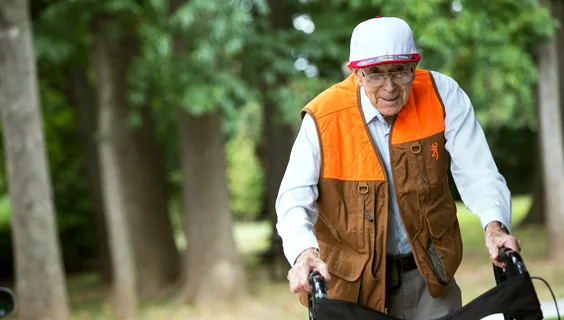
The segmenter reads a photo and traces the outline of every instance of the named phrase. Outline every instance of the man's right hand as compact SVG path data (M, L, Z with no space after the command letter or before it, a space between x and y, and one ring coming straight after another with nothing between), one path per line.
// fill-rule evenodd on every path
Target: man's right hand
M329 288L330 277L327 266L320 258L317 249L313 248L308 248L301 253L296 260L296 262L288 274L288 278L290 285L290 289L292 293L307 293L311 292L311 287L309 281L309 277L310 273L316 271L320 273L324 280L326 287Z

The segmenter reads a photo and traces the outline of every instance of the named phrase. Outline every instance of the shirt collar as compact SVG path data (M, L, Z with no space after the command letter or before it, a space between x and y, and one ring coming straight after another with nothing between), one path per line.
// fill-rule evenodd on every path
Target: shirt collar
M377 109L372 104L365 92L364 88L361 85L360 90L361 97L360 101L364 116L367 124L371 122L374 118L376 118L380 121L386 124L388 123Z

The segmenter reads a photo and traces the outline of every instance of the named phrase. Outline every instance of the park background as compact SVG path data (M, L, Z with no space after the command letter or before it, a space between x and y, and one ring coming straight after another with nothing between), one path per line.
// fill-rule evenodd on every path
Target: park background
M324 0L0 0L0 100L2 140L0 174L0 284L13 289L18 297L17 319L307 319L307 311L289 291L286 276L290 266L282 255L280 239L276 234L274 202L300 122L299 110L322 90L346 77L349 41L353 26L376 15L401 17L411 25L422 57L420 68L436 70L454 78L469 95L498 166L513 193L513 233L522 241L523 257L531 273L549 281L558 299L564 298L564 236L560 233L564 224L564 166L562 121L564 117L564 34L560 25L564 20L564 0L532 0ZM466 303L496 285L478 219L466 210L452 182L464 243L464 259L457 276ZM543 283L534 282L541 301L553 299Z

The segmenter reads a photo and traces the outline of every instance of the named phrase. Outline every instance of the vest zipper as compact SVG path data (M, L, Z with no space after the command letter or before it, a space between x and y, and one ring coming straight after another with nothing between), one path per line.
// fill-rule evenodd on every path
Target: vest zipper
M368 183L364 182L360 182L358 186L358 190L361 196L360 197L362 211L365 217L372 223L373 219L368 212L367 212L365 203L366 199L366 195L369 193L370 189Z
M419 168L420 170L420 175L423 183L426 185L427 183L424 175L422 166L420 158L418 157Z
M370 188L367 182L359 182L358 186L359 198L359 209L362 210L364 217L359 217L360 221L358 227L359 228L358 233L358 242L360 249L364 249L366 247L365 238L365 218L371 222L373 221L372 217L369 214L366 209L366 195L370 192Z

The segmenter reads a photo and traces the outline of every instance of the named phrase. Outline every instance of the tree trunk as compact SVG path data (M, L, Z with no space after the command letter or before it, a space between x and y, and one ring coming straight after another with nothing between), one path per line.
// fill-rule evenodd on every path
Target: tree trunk
M268 266L272 280L282 280L286 279L289 265L284 255L281 239L276 229L277 217L275 206L277 196L289 159L295 135L290 125L282 123L276 120L280 108L277 102L268 97L264 101L263 115L264 119L263 124L263 138L260 154L263 168L266 177L265 208L268 218L271 223L271 229L270 248L262 255L262 263ZM288 17L284 13L283 2L275 0L269 0L268 3L271 11L269 19L272 30L281 30L284 26L284 19ZM277 80L279 86L283 86L287 80L279 76ZM269 88L265 87L262 92L270 92Z
M81 143L83 160L89 186L90 197L92 202L92 211L95 223L96 234L98 240L97 265L102 283L111 283L112 279L111 274L111 262L105 214L103 209L102 190L100 179L99 158L95 136L97 128L96 109L97 107L95 90L90 84L86 76L87 70L81 67L76 67L71 69L69 74L70 80L70 86L69 99L75 107L78 132Z
M558 66L559 60L557 54L556 41L552 40L539 46L539 69L541 82L539 89L539 133L543 162L543 174L545 185L545 192L549 249L549 255L554 258L564 258L564 235L561 231L561 227L564 223L564 213L561 209L560 201L564 198L564 150L560 101ZM541 0L540 4L551 10L551 5L549 0Z
M131 218L129 224L132 229L133 250L136 258L137 278L137 284L140 294L147 297L156 297L167 294L175 283L180 269L180 258L176 245L168 208L169 191L166 181L166 177L162 152L157 144L155 133L155 125L151 105L144 104L139 111L142 122L142 127L132 132L131 141L131 147L135 149L130 157L121 157L126 161L123 165L122 170L127 173L128 188L130 192L128 201L132 204Z
M564 23L564 1L560 0L552 1L552 8L553 16L559 21L560 25L557 29L556 35L557 45L557 57L564 57L564 29L563 31ZM558 62L558 72L560 76L559 83L559 92L564 92L564 76L564 62L559 59ZM560 102L561 118L564 123L564 98L560 97Z
M11 205L11 218L15 257L16 283L16 291L18 298L18 319L24 320L47 319L69 319L68 299L66 291L66 283L57 233L51 179L48 169L45 141L42 124L42 114L38 95L37 76L32 38L32 29L29 18L27 1L8 0L0 2L0 106L2 114L3 134L9 196Z
M166 294L176 283L180 263L168 208L168 191L162 153L156 141L154 120L151 107L148 103L134 109L130 104L127 97L127 83L126 79L131 61L137 56L139 48L138 39L131 34L129 39L110 44L115 51L111 63L116 70L111 83L100 82L101 85L113 86L120 91L112 105L117 124L122 127L115 132L120 143L117 166L122 178L120 185L123 189L124 199L126 207L125 213L128 225L136 271L136 287L139 294L145 297L156 297ZM141 121L140 127L132 128L127 125L129 117L137 113Z
M184 255L185 263L183 285L179 298L185 303L211 303L230 300L238 296L245 291L245 281L243 267L237 252L232 232L233 222L227 186L225 155L221 121L221 115L217 112L199 117L192 116L180 110L179 129L183 184L182 193L182 202L187 248Z
M125 110L123 106L127 103L126 88L126 75L132 56L118 44L112 42L100 26L110 20L96 17L98 24L93 28L92 51L93 67L97 83L98 119L98 131L101 137L99 149L101 176L103 190L104 210L106 217L111 253L114 294L113 295L114 311L117 319L135 319L136 314L137 302L135 277L136 273L128 223L127 214L132 211L126 191L128 184L127 178L122 169L120 158L130 154L126 139L126 128L123 122Z

